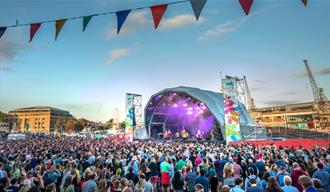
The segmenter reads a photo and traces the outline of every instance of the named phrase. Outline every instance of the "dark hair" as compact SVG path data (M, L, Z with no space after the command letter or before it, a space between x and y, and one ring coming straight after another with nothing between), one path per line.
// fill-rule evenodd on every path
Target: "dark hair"
M318 162L317 165L318 169L323 169L324 167L324 165L322 163Z
M274 177L269 177L268 179L268 183L266 188L268 192L269 191L276 191L281 192L282 190L281 188Z
M244 181L240 178L238 177L236 178L235 179L235 185L238 185L242 183Z
M256 172L255 171L252 167L249 167L248 170L249 174L252 175Z
M262 179L266 180L267 181L270 176L270 173L269 172L265 172L262 177Z
M18 179L14 177L14 179L13 177L10 181L11 185L15 185L13 184L17 183Z
M200 171L199 171L201 176L204 176L205 174L205 170L204 169L200 167Z
M64 186L63 184L64 189L65 189L72 184L72 178L73 177L69 176L65 179Z
M252 178L249 180L250 185L251 184L256 184L257 183L256 179Z

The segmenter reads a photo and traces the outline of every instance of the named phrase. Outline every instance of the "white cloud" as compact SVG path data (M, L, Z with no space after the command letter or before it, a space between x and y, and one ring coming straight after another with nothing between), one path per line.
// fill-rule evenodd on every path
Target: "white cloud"
M8 71L12 70L12 68L7 66L10 62L15 60L20 51L26 47L22 45L10 40L3 38L0 42L0 71Z
M111 50L110 54L109 55L109 59L108 57L107 63L111 64L112 63L116 60L118 59L129 55L129 49L125 48L118 48L120 49L115 49Z
M221 36L227 33L235 31L235 30L247 20L247 17L243 17L242 19L235 21L229 21L222 24L217 25L215 28L211 29L206 31L198 37L198 40L202 41Z
M165 17L160 23L159 28L162 29L170 29L182 27L194 24L198 24L204 22L206 18L200 17L198 23L196 20L195 16L187 14L183 14L181 15L177 15L171 18L166 19Z

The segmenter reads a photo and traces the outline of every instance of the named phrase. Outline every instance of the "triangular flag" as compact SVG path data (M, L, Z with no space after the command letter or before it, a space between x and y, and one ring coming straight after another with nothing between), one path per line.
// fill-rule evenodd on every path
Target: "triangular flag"
M119 34L121 28L127 17L131 10L126 10L122 11L116 12L117 20L117 34Z
M151 9L154 22L155 29L157 29L158 26L166 10L168 5L166 4L162 4L164 5L159 5L150 7L150 9Z
M41 25L41 23L33 23L35 24L31 24L30 27L30 41L28 42L31 42L35 34Z
M253 0L239 0L240 3L246 15L248 15L251 7L253 3Z
M5 32L7 28L8 27L0 27L0 39Z
M94 15L89 15L91 16L84 16L83 19L83 32L84 32L88 24L93 16Z
M203 9L205 5L207 0L190 0L191 5L193 9L196 19L197 20L198 20L202 10Z
M301 0L301 1L305 6L306 8L308 1L309 0Z
M67 19L60 19L62 20L57 20L55 24L56 28L55 40L57 40L58 35L61 30Z

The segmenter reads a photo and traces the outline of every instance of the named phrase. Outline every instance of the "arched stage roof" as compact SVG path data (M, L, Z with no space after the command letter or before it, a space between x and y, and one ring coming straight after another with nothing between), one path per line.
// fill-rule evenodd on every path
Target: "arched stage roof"
M168 88L161 91L151 96L145 108L145 111L153 100L154 97L165 94L169 92L180 93L184 93L197 100L204 103L207 107L213 114L216 118L217 121L222 125L223 125L225 121L224 118L224 100L223 95L224 94L211 91L199 89L199 88L180 86L181 87ZM240 122L241 124L250 125L254 124L252 119L245 106L241 103L239 103L240 115ZM158 105L153 103L153 106Z

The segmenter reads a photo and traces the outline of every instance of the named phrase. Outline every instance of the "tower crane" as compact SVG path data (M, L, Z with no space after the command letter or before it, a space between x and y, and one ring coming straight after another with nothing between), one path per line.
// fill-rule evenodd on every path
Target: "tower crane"
M303 61L305 65L308 78L310 82L310 86L311 86L314 98L314 101L318 103L324 103L328 102L328 100L324 93L322 88L318 88L318 87L315 80L313 75L310 69L308 64L308 60L303 60Z

